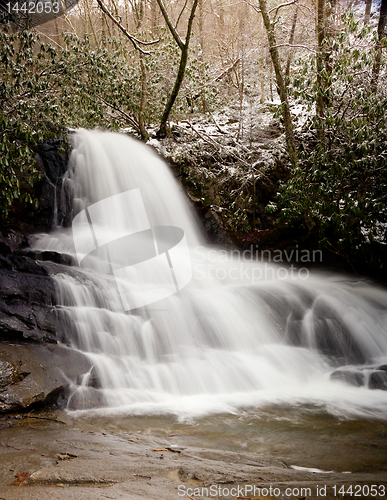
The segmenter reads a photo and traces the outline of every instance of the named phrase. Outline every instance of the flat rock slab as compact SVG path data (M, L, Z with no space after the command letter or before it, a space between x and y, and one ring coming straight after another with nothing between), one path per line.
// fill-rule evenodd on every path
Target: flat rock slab
M195 498L236 499L238 487L243 489L248 485L254 485L258 488L278 488L281 494L278 498L301 498L306 495L285 495L287 487L303 493L301 488L310 488L307 499L321 498L317 488L327 487L327 493L323 498L334 499L333 486L366 485L387 485L387 473L371 474L319 473L303 470L294 470L279 461L252 453L224 451L186 446L171 446L164 437L150 434L131 433L120 431L109 433L95 427L95 431L74 421L63 422L61 413L26 418L0 432L0 498L7 500L37 499L42 500L69 500L136 499L167 500L190 497ZM277 498L272 495L252 495L248 498ZM198 493L211 489L215 494L206 496Z

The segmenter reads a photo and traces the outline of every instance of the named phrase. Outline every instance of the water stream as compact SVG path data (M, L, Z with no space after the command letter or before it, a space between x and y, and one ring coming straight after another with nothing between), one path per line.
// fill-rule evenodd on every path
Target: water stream
M288 264L279 265L256 260L236 252L232 254L206 246L193 211L170 170L152 149L124 135L81 130L74 135L74 148L64 185L74 191L74 212L83 222L74 234L71 229L58 228L49 235L41 235L35 245L37 249L55 250L77 256L89 245L88 251L84 251L77 276L66 274L55 275L62 318L66 325L66 341L89 357L94 368L74 383L68 409L74 412L100 415L149 415L172 414L182 421L221 413L236 415L269 407L314 407L340 419L387 419L387 391L369 388L375 378L382 386L387 362L387 292L381 288L343 276L324 273L290 272ZM132 297L139 284L136 274L116 272L126 267L140 263L154 282L143 285L141 300ZM167 287L161 284L165 267L154 267L150 261L163 258L174 270ZM183 250L174 254L167 246L179 240L183 231L189 254ZM143 204L133 205L121 193L140 193ZM161 296L149 294L157 284L164 290ZM76 251L73 235L79 243Z

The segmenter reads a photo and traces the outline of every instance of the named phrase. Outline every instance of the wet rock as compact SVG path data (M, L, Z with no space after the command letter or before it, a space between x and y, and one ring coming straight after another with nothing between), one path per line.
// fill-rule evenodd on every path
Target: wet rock
M369 380L369 389L387 390L387 371L382 370L380 371L376 371L371 374Z
M89 372L84 374L81 374L78 378L75 385L80 386L87 387L91 387L95 389L100 389L102 386L99 375L94 365Z
M70 255L53 251L38 251L34 250L34 251L28 250L30 251L24 251L23 253L25 256L35 260L44 261L48 261L69 266L77 265L75 259Z
M201 206L201 200L193 202L203 226L209 243L220 245L227 247L232 247L233 245L232 241L228 233L225 228L221 218L219 214L210 206Z
M33 405L40 406L55 404L61 398L64 404L69 394L69 389L71 382L76 380L78 374L90 370L90 364L86 357L80 353L60 345L19 345L0 343L0 413L26 410Z
M96 389L100 389L102 386L98 373L95 367L93 367L89 375L88 382L88 384L87 385Z
M55 458L62 461L65 460L70 460L78 457L76 456L78 455L67 453L59 453L54 456L54 458Z
M43 276L47 276L48 274L47 270L37 261L33 259L23 256L13 255L12 259L8 259L12 266L14 270L21 272L26 273Z
M318 299L314 305L313 309L314 319L315 340L318 348L323 354L330 356L338 356L346 359L346 363L351 364L363 364L367 361L363 350L356 340L351 334L347 327L340 317L324 299Z
M15 219L23 222L26 232L47 231L51 230L55 222L60 224L64 222L68 223L71 215L71 194L61 187L63 187L63 178L68 166L69 153L66 148L63 140L46 140L35 157L37 167L41 173L41 180L35 184L33 194L39 201L38 207L20 207L18 211L14 214Z
M105 484L109 483L105 479L94 476L86 472L79 471L75 472L60 470L54 467L48 467L41 470L39 470L31 474L26 480L26 484L62 484L71 485L94 484Z
M178 471L178 476L181 481L184 482L191 480L198 481L202 481L206 478L203 475L197 472L193 471L191 471L183 467L180 467Z
M106 406L106 401L102 391L99 390L92 387L79 386L71 395L68 401L68 406L67 406L69 410L82 410L96 408L100 408Z
M26 339L43 342L56 342L57 317L54 306L56 301L54 283L46 270L38 263L27 258L23 259L21 268L19 267L20 261L12 258L8 260L14 269L0 269L0 340L21 340Z
M5 360L0 360L0 391L4 390L7 386L11 385L14 380L16 376L16 370L14 366L10 363Z
M336 370L330 375L330 379L333 380L344 382L350 385L358 387L363 386L365 382L364 375L363 373L358 371L340 370Z
M28 245L28 238L21 232L13 229L9 229L4 233L0 233L0 254L4 256L12 254L15 251Z

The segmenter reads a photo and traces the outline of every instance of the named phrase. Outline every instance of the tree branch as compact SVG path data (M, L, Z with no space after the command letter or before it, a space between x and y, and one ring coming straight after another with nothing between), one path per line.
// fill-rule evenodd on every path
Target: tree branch
M185 45L179 35L172 23L166 10L162 0L156 0L159 6L165 21L173 37L181 50L183 50ZM96 0L99 1L101 0Z
M214 82L221 80L227 73L231 72L240 61L240 58L237 58L230 66L214 79Z
M124 111L118 108L104 99L103 97L97 94L95 94L97 98L101 100L104 104L123 116L137 131L137 132L141 133L140 127L139 126L137 122L129 115Z
M274 11L275 11L275 17L277 16L278 12L279 9L285 7L292 5L295 3L297 3L297 0L292 0L289 2L284 3L272 8L268 11L268 15L269 14Z
M178 24L183 13L187 5L188 1L189 0L185 0L184 6L183 7L180 12L175 25L175 29L177 29L178 25Z
M185 47L188 47L191 34L192 30L192 26L195 15L195 13L198 3L199 0L194 0L189 19L187 29L187 33L185 43Z
M244 0L245 2L246 3L254 9L257 13L261 13L261 9L256 6L256 5L252 3L248 0Z
M145 45L151 45L156 43L160 40L149 42L144 42L139 40L128 32L122 25L110 12L102 2L102 0L96 0L101 9L118 27L131 42L134 48L143 54L148 56L151 52L143 50L138 44Z
M284 44L279 44L275 45L276 48L283 47L300 48L302 48L316 54L316 50L304 45L295 44L297 45L295 45L287 43L282 43Z

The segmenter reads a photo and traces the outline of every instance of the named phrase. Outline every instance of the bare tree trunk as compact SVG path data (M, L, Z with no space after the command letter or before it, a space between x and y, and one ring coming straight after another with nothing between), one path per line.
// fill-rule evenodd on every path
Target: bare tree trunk
M87 0L84 4L86 10L85 15L86 18L86 14L89 22L90 30L89 29L88 32L91 31L92 34L94 39L95 45L97 47L99 46L98 41L94 27L94 24L91 15L91 6Z
M59 29L58 23L58 19L56 17L54 20L55 33L57 42L60 47L62 46L61 43L62 40L61 35Z
M372 0L366 0L366 4L364 20L364 24L369 24L371 11L372 5Z
M183 42L173 25L164 5L162 0L157 0L157 1L166 23L170 31L181 51L181 55L178 73L176 77L174 86L166 104L161 120L159 129L156 136L161 138L167 136L167 122L173 106L177 97L184 78L187 61L188 60L189 46L192 30L193 21L195 16L195 12L198 5L198 0L194 0L191 10L186 33L185 41Z
M147 100L147 71L145 61L145 57L141 52L139 55L140 59L141 77L141 95L139 111L138 116L138 123L142 140L146 142L149 138L149 135L146 129L144 117Z
M274 32L274 27L270 20L268 13L266 0L259 0L259 4L268 38L269 45L269 49L275 72L276 77L277 89L280 97L282 108L282 114L284 123L287 147L289 157L293 167L297 166L297 156L292 121L284 81L280 64L280 59Z
M141 95L137 122L129 116L131 122L137 127L142 139L146 141L149 138L148 133L145 127L144 118L144 113L147 100L147 72L144 58L149 52L144 51L139 45L151 45L158 42L158 40L150 42L145 42L138 39L129 33L126 29L111 13L106 7L101 0L96 0L103 13L107 15L111 20L130 41L138 53L139 54L141 73ZM141 27L142 17L143 13L137 16L137 28Z
M203 10L203 1L205 0L199 0L199 41L202 52L204 52L204 32L203 25L204 27Z
M139 52L140 67L141 73L141 95L138 116L138 122L141 138L144 142L148 141L149 135L146 129L145 124L144 116L147 102L148 91L147 84L147 71L145 59L145 55L141 52ZM141 27L144 15L144 2L141 0L141 5L140 9L137 13L137 29L138 31Z
M287 62L285 73L285 78L289 78L290 72L290 68L291 64L292 56L293 55L291 46L293 45L294 41L295 34L299 7L300 6L296 5L293 18L291 30L289 39L289 43L290 47Z
M184 47L182 50L181 55L178 73L176 78L175 83L164 110L161 121L159 129L156 135L160 138L166 137L167 133L167 122L173 106L177 97L182 83L184 78L186 66L188 58L188 48Z
M260 104L263 104L265 99L265 87L264 82L265 80L263 72L262 72L260 77L261 89Z
M323 145L325 140L325 136L323 124L324 114L325 110L324 99L325 82L324 73L325 66L324 61L324 51L323 44L325 36L325 0L318 0L317 9L317 36L318 46L316 66L317 66L317 73L316 77L317 83L316 116L317 122L317 138L320 144Z
M245 20L247 17L247 4L244 2L239 10L239 29L238 50L241 61L240 70L241 68L240 77L238 80L239 102L240 109L239 110L239 127L237 137L237 142L244 137L244 108L243 110L245 87L245 39L244 35L245 31Z
M334 41L337 35L336 13L337 9L337 0L332 0L326 4L325 20L324 33L325 40L324 47L324 52L325 66L327 78L326 84L328 84L332 74L333 68L332 52ZM325 96L325 104L327 108L329 105L329 99Z
M376 52L375 59L372 72L371 89L373 93L376 93L380 71L381 66L382 52L382 47L381 43L382 39L386 36L385 30L387 22L387 0L382 0L380 10L380 14L378 28L378 42L376 46Z
M151 18L151 31L153 36L155 36L157 29L158 22L157 21L157 11L158 13L157 1L155 0L150 0Z
M106 46L106 31L105 33L106 22L105 15L103 11L101 11L101 24L102 24L101 28L101 32L102 42L103 46Z

